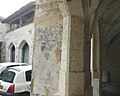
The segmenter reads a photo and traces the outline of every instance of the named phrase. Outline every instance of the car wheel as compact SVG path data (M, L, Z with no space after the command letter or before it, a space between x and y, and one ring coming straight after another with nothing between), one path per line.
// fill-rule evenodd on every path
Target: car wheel
M21 93L20 96L30 96L30 93Z

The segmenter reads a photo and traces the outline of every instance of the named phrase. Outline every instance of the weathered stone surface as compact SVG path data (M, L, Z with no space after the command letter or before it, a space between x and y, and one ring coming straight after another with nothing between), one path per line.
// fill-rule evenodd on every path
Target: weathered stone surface
M0 62L5 62L5 56L6 52L5 47L5 43L4 42L0 42Z
M3 42L4 42L5 39L4 38L9 28L9 25L1 23L1 20L0 22L0 41Z
M37 0L37 7L35 21L35 48L34 52L33 69L33 95L37 94L41 95L50 96L56 95L54 96L84 96L86 89L85 90L85 84L87 80L89 77L87 79L85 78L86 74L89 74L89 70L86 71L84 70L86 66L88 67L89 65L85 65L84 60L84 59L88 57L84 57L84 44L87 42L84 42L84 22L82 5L81 0L77 0L77 1L72 0L67 3L66 0L55 0L42 1ZM87 85L86 87L88 87L91 85Z
M33 64L34 62L33 69L33 76L34 80L33 85L34 83L33 90L33 95L36 94L48 96L53 96L58 89L59 74L59 70L61 62L61 56L62 42L63 24L62 20L62 16L59 10L58 5L56 0L51 0L47 1L37 1L37 7L35 21L35 31L36 29L35 36L35 46Z
M16 49L15 53L16 57L15 55L15 61L18 62L22 62L21 58L22 52L21 53L20 48L23 42L24 44L24 41L28 43L27 44L29 45L29 64L32 64L33 52L33 47L34 33L34 24L32 24L34 23L30 24L26 26L20 28L10 32L5 35L5 49L7 53L6 56L6 61L10 61L10 48L9 48L12 42L12 45L13 43Z
M5 62L6 57L6 53L5 46L6 45L5 42L5 36L9 28L9 25L1 23L1 20L0 23L0 62Z

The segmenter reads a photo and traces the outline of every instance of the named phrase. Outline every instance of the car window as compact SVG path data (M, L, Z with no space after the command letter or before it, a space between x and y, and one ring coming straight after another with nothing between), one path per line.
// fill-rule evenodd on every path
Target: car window
M3 76L7 71L8 70L5 70L1 72L0 75L0 81Z
M13 83L14 78L15 76L15 72L10 71L6 70L2 71L2 73L0 75L0 80L2 80L6 82Z
M19 65L11 65L7 66L7 68L17 66L21 66Z
M25 72L26 76L26 81L31 81L31 76L32 70L27 71Z

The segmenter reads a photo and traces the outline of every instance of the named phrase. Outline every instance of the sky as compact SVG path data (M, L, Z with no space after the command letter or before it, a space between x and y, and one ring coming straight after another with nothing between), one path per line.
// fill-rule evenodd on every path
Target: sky
M16 11L18 10L22 7L28 3L32 1L36 1L34 0L0 0L0 16L6 18L12 14Z

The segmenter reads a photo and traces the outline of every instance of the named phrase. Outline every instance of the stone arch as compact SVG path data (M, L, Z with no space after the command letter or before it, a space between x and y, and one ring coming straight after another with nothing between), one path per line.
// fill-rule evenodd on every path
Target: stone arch
M9 61L14 62L15 62L15 47L13 43L10 43L9 48L8 46L9 54Z
M19 60L20 58L20 62L27 63L29 63L29 47L28 43L24 40L23 40L20 45L19 47L20 51L19 56L20 54L20 56Z
M94 54L95 56L93 57L94 65L93 63L94 71L94 77L100 79L100 83L99 81L100 86L98 89L100 93L103 93L101 96L105 95L109 95L111 93L107 92L104 95L104 91L107 89L108 90L112 90L113 87L114 86L110 87L111 86L109 82L110 80L108 79L114 80L111 78L115 76L115 74L113 76L113 74L116 71L113 71L112 66L111 68L112 64L110 62L114 61L114 63L118 60L119 56L119 47L119 39L118 39L120 31L119 32L120 26L120 22L119 24L120 18L120 11L119 13L120 7L119 5L120 1L118 0L108 0L106 3L106 0L101 0L98 5L95 15L91 32L92 32L94 36L98 34L99 36L99 41L97 38L98 43L96 43L94 47L95 48L97 48L96 50L94 49ZM104 80L103 77L106 78L107 86L102 82L105 81L105 78ZM99 29L99 31L96 31L97 25ZM101 86L105 86L107 88L104 90L102 89L105 89ZM112 72L112 76L110 78L110 73ZM118 44L118 46L114 46L114 45L118 43ZM117 53L117 57L115 59L114 57L116 56ZM117 65L117 63L113 65L113 66ZM98 96L97 94L93 96ZM110 96L114 96L116 93L113 95ZM99 45L97 46L99 47L95 47L95 46ZM113 90L117 90L119 89L115 89ZM96 54L100 53L99 54L99 55ZM116 54L114 53L116 52ZM98 71L98 75L97 73ZM112 92L114 91L110 91ZM109 89L108 87L109 86ZM100 88L100 91L99 89Z
M70 6L67 1L69 1L68 0L58 0L58 4L63 17L63 38L62 44L65 46L62 46L62 54L61 65L59 85L59 93L54 94L57 96L74 96L72 95L81 96L89 96L91 95L90 90L91 90L90 85L90 79L89 58L89 46L87 42L89 42L89 33L86 33L89 31L87 27L84 31L85 26L87 26L88 26L88 22L86 18L85 19L81 16L82 12L88 19L89 17L89 11L88 13L89 6L89 2L88 2L84 0L77 0L77 3L79 3L81 4L79 9L79 11L77 9L77 11L73 7L73 9ZM70 3L76 3L76 1L72 0L69 0ZM86 4L87 8L85 8L83 4ZM85 67L86 71L87 70L86 72L83 71ZM75 30L75 26L76 28L78 30ZM85 87L83 86L86 86L86 89L84 89ZM76 13L74 13L73 10L74 10ZM61 79L64 78L64 81ZM82 42L82 41L86 41L84 42L86 43ZM84 24L83 22L85 22L85 25ZM76 12L78 11L78 14ZM78 66L77 68L75 67ZM84 9L84 13L83 11ZM77 89L77 93L76 91ZM79 44L76 44L77 43ZM85 60L86 59L88 60Z

